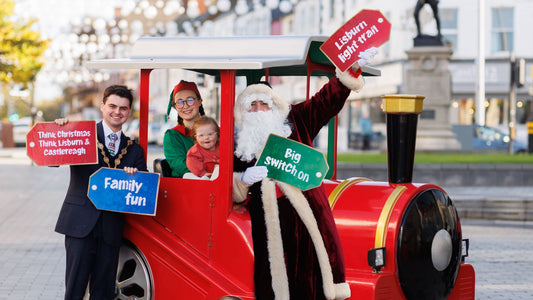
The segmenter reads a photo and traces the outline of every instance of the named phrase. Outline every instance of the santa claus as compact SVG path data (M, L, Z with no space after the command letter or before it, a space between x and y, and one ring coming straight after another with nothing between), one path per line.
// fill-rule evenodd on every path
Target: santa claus
M271 89L268 83L251 84L237 97L234 114L237 129L234 168L234 181L233 196L236 203L246 203L250 212L255 262L254 278L256 299L346 299L352 295L349 286L345 279L345 267L343 250L325 191L323 186L304 191L290 185L268 178L267 169L263 166L255 166L268 137L271 133L312 146L312 142L323 126L341 110L351 91L359 91L364 85L360 67L369 64L377 52L376 48L370 48L360 54L358 61L344 73L339 70L320 91L308 100L291 106Z

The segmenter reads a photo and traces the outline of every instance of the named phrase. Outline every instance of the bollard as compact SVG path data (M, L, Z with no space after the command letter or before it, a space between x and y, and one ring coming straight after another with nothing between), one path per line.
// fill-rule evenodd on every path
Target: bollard
M424 96L410 95L383 95L384 101L383 109L386 114L387 142L388 156L388 178L390 183L408 183L412 182L417 126L418 116L422 111Z

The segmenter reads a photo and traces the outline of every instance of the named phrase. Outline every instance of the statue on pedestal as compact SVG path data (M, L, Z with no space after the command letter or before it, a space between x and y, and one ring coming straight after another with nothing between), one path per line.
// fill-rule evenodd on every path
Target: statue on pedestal
M417 2L414 11L414 17L417 28L417 35L414 40L414 46L444 46L444 41L441 34L440 27L440 20L438 12L438 6L439 0L417 0ZM438 32L437 36L433 36L427 35L421 33L421 27L419 18L419 14L421 9L425 4L429 4L431 6L436 23Z

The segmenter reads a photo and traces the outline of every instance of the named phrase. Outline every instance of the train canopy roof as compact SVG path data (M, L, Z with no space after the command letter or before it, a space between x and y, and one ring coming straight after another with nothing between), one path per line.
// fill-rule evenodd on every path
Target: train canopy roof
M319 48L328 36L246 36L224 37L142 37L135 42L129 58L97 60L87 62L87 67L95 69L186 69L217 76L219 70L237 70L237 75L245 75L254 70L261 70L268 69L270 75L287 76L305 76L307 72L307 56L311 62L329 66L334 66ZM380 76L380 70L370 67L363 67L363 74L367 76ZM315 76L326 75L326 72L318 71L311 74Z

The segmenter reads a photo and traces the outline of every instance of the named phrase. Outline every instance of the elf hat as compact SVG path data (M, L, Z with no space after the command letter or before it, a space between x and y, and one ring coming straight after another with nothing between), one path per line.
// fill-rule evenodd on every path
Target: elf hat
M170 97L168 106L167 111L167 115L169 115L174 102L174 95L178 92L184 90L190 90L194 92L200 100L201 96L196 84L192 82L181 80L174 88L170 95Z

